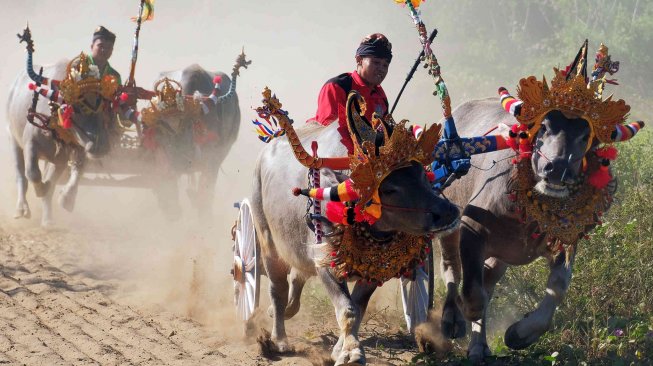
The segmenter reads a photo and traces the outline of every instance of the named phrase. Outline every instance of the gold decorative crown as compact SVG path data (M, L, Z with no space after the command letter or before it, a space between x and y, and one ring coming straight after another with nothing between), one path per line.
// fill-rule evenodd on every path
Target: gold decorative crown
M119 87L117 79L111 75L106 75L101 78L99 70L96 65L91 64L89 59L82 51L78 56L72 59L68 64L66 70L66 76L60 85L60 88L63 99L69 104L78 104L84 96L89 93L95 93L101 96L103 99L110 100L114 97Z
M189 116L195 116L200 114L201 107L198 101L186 99L182 93L181 84L175 80L165 77L154 83L154 89L157 95L151 99L149 108L145 108L141 111L142 121L145 125L153 126L159 118L163 116L180 115L185 113Z
M596 138L602 143L612 143L611 135L617 125L623 123L627 117L630 107L624 100L613 101L611 96L603 101L598 93L601 80L592 81L587 85L584 75L576 75L567 80L566 72L554 68L555 75L549 87L545 78L541 81L532 76L519 80L518 95L523 102L520 114L516 117L520 122L528 125L532 129L539 129L540 124L545 115L552 110L557 110L586 120L590 124L592 138Z
M406 127L407 120L402 120L397 125L389 114L382 120L375 116L370 125L364 118L365 102L361 95L354 91L349 94L347 102L347 117L350 134L354 143L354 152L350 157L351 178L354 190L356 190L360 197L359 205L365 205L375 196L382 181L395 170L410 165L414 160L422 165L428 165L434 160L433 153L440 136L441 124L433 124L421 134L418 140ZM377 155L376 137L378 133L383 133L383 144L379 146ZM389 126L394 126L392 132L388 131Z

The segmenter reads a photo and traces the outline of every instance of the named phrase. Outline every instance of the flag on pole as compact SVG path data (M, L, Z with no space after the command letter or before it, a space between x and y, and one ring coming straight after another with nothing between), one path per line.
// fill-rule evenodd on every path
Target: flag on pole
M154 13L154 8L153 10L155 0L144 0L143 12L141 16L141 21L148 21L153 19ZM131 17L131 20L135 22L138 20L138 17Z
M418 8L421 4L423 1L427 1L425 0L411 0L411 3L414 8ZM406 5L406 1L404 0L395 0L395 2L404 6Z

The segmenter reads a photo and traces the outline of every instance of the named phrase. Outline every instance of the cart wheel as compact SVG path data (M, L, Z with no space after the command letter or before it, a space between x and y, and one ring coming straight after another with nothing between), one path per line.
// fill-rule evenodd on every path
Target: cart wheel
M401 277L401 283L402 301L407 328L412 334L416 326L427 321L428 311L433 308L434 286L434 279L432 242L428 243L429 252L424 267L417 267L413 274L414 278L410 277Z
M234 256L232 273L234 280L234 299L238 315L243 321L247 321L253 313L259 302L260 284L259 257L260 249L258 245L251 208L248 200L245 199L239 203L239 212L234 231Z

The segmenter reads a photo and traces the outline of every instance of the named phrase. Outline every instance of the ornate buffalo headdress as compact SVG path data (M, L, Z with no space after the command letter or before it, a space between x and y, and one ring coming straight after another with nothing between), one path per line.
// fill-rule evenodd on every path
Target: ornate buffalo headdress
M111 75L106 75L100 78L100 73L98 67L92 64L89 58L82 51L78 56L72 59L67 65L65 78L61 81L59 86L62 97L69 104L76 105L83 101L86 95L93 93L97 94L106 100L112 100L114 97L119 87L117 79ZM84 111L97 112L102 104L91 106L86 103L81 103L89 108Z
M141 114L142 122L147 126L154 126L160 117L179 115L184 113L188 116L196 117L200 115L201 109L201 105L198 100L186 98L182 93L181 84L175 80L164 77L155 83L154 87L156 95L150 101L150 106L141 110Z
M633 137L642 126L643 122L625 124L630 108L622 99L614 101L610 95L605 101L602 97L604 85L614 81L606 79L606 74L614 74L618 69L618 62L611 62L606 45L601 44L596 56L596 64L592 73L592 78L588 80L587 71L587 42L586 40L575 60L565 71L554 68L554 76L549 87L545 77L540 82L534 75L521 79L518 88L518 99L513 98L504 88L500 88L501 100L504 108L515 116L520 123L526 125L531 133L531 138L535 135L533 132L538 130L545 115L554 110L558 110L569 115L587 120L591 130L587 151L596 140L601 143L606 144L627 140Z

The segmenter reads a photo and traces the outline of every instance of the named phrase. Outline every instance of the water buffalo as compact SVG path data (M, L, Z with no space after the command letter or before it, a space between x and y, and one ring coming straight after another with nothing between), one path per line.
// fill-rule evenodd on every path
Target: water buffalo
M11 137L11 144L14 157L18 190L18 199L15 218L28 218L32 215L26 199L28 181L33 184L36 195L43 199L43 214L41 222L44 226L50 224L52 219L51 201L56 181L66 169L70 166L70 177L62 189L60 199L61 206L70 211L73 210L78 183L82 173L83 162L86 157L100 157L109 151L108 134L106 128L112 118L106 107L110 102L94 91L80 96L79 103L72 103L68 105L72 114L72 124L56 133L52 128L36 127L44 124L36 117L36 125L28 123L28 118L32 119L34 115L29 116L34 94L27 86L37 81L46 83L51 80L53 85L66 78L67 68L71 66L68 61L61 61L53 65L44 67L42 76L37 76L32 69L31 54L29 54L27 71L22 71L12 85L7 104L7 115ZM35 109L36 115L46 119L53 111L48 106L48 100L42 96ZM81 104L91 100L91 107L99 106L94 112L87 109L81 112ZM38 164L39 160L46 160L46 174L43 178ZM53 118L51 123L57 123L57 119ZM41 90L46 91L45 85Z
M263 264L270 281L270 295L272 303L269 312L273 318L272 339L281 352L288 349L284 320L293 317L299 310L302 287L309 276L318 275L333 304L340 329L340 337L331 355L337 366L348 362L365 364L365 356L358 339L358 330L369 300L378 283L366 280L356 282L353 291L349 292L346 280L337 277L328 265L320 264L320 260L325 254L314 248L315 237L306 223L306 201L292 196L291 188L305 186L307 169L296 161L293 155L293 149L303 149L296 156L308 156L301 146L314 141L318 143L320 156L346 156L347 150L340 142L341 136L337 130L338 122L325 126L310 122L296 129L301 145L296 141L290 143L284 138L277 139L265 148L259 156L255 171L252 205L256 228L261 247ZM378 238L380 244L386 239L393 240L401 232L421 236L440 233L453 227L458 222L458 210L432 190L421 162L407 160L402 162L382 180L377 190L383 212L379 219L373 225L361 224L372 238ZM375 150L373 140L382 153L388 138L379 146L378 134L374 134L372 129L360 130L350 123L353 139L360 149ZM322 187L336 185L347 177L338 175L328 169L324 169L320 179ZM389 138L392 142L395 135L408 134L403 124L397 124ZM348 105L347 113L351 122L353 111ZM351 175L354 182L358 179L354 168ZM344 276L348 280L357 280L356 276ZM430 150L438 139L436 135ZM411 136L413 146L416 140Z
M232 79L222 72L208 72L198 65L191 65L181 70L161 73L160 77L179 81L182 93L189 95L195 94L196 100L204 100L199 116L192 113L161 117L160 121L155 122L157 145L161 147L158 153L163 155L159 161L167 167L163 172L161 183L155 190L160 205L168 217L173 218L179 216L180 209L178 195L177 179L180 174L191 174L197 170L200 174L196 187L189 189L187 194L202 219L210 218L215 185L219 168L227 155L238 134L241 116L236 88L236 79L239 74L238 68L248 66L251 61L245 61L245 54L240 55L232 75ZM219 87L214 93L214 79ZM214 100L207 98L213 94Z
M466 319L472 322L472 334L467 356L476 363L491 355L486 340L486 310L495 286L509 266L525 265L543 256L549 263L549 274L544 297L536 309L508 328L505 334L505 344L514 349L522 349L535 342L550 326L556 308L564 298L571 279L576 244L598 221L602 213L607 210L617 183L608 172L609 151L599 146L632 137L643 124L621 125L629 108L623 101L594 99L596 89L588 89L583 75L567 80L564 72L557 70L551 86L532 77L520 81L520 95L527 99L522 102L501 90L503 97L520 107L508 114L495 98L462 103L453 113L461 135L478 136L500 124L512 125L512 136L517 154L511 149L477 156L472 160L475 167L493 167L487 170L472 169L466 177L447 188L447 197L463 207L460 229L449 236L441 238L443 275L447 290L442 319L442 330L448 337L455 338L465 335ZM457 306L460 261L462 261L462 309ZM586 113L582 108L588 109L601 112Z

